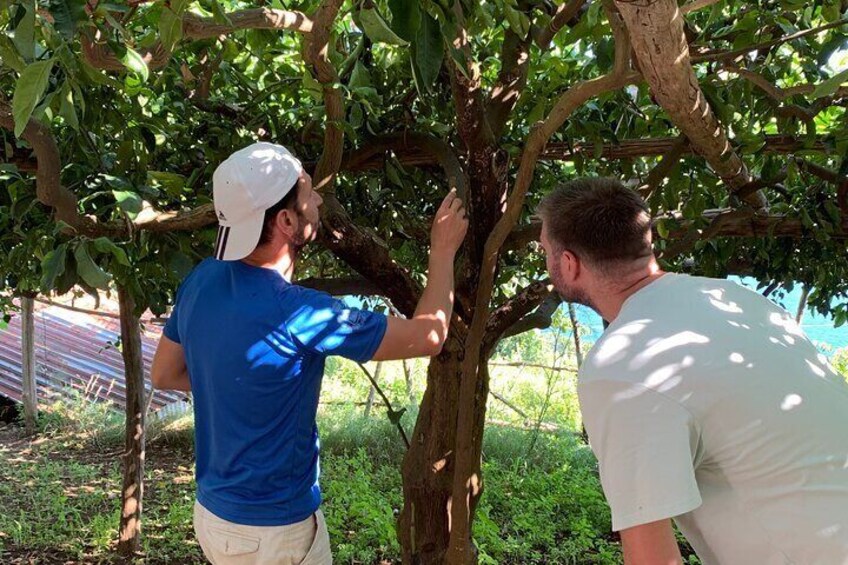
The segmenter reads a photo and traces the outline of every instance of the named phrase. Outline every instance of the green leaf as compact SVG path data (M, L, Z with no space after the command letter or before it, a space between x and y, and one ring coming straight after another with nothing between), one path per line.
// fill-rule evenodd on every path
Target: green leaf
M73 227L65 221L61 220L57 220L54 227L52 231L53 235L56 236L62 233L71 233L75 231Z
M360 22L365 33L372 41L403 46L408 45L408 42L401 38L390 28L379 14L376 9L372 8L360 10L359 15Z
M186 184L186 178L182 175L175 173L164 171L148 171L147 177L150 184L158 184L164 188L169 195L176 197L180 196Z
M182 16L187 3L186 0L172 0L169 5L164 7L161 13L159 23L159 32L162 44L168 51L172 51L176 44L182 39L183 33Z
M212 0L210 4L209 8L213 15L213 20L218 24L223 25L232 26L232 22L224 9L221 5L221 3L216 0Z
M669 234L669 230L668 225L666 221L661 219L657 222L656 227L658 235L663 239L667 239Z
M171 52L175 46L182 38L182 18L166 6L161 13L159 21L159 33L163 47Z
M350 89L361 87L372 87L372 83L369 71L366 68L360 61L357 61L351 74L349 85Z
M86 106L85 105L85 100L82 94L82 92L79 86L75 81L71 85L74 92L75 97L74 101L76 106L78 106L79 110L79 114L84 115Z
M143 200L137 193L130 191L125 191L113 190L112 193L121 209L132 219L143 209Z
M88 80L97 85L108 85L117 88L121 88L121 83L112 77L107 75L102 71L93 67L83 60L80 61L80 66L82 73Z
M77 273L76 261L72 253L67 253L66 255L65 268L63 273L57 277L53 286L53 292L57 295L63 295L70 291L79 280L79 276Z
M593 2L590 6L587 12L585 17L588 28L595 28L600 18L601 4L600 2Z
M76 111L74 106L73 91L71 87L70 82L66 80L61 92L60 113L67 125L78 131L79 127L79 123Z
M362 99L375 99L379 98L379 94L375 88L366 86L360 86L351 90L351 92L356 94Z
M417 67L424 88L429 91L436 81L444 59L444 46L438 22L426 13L423 18L414 45L414 63Z
M320 102L323 98L323 90L322 86L313 76L308 70L305 70L302 79L302 83L307 92L316 102Z
M411 42L415 40L418 29L421 23L421 11L419 2L416 0L389 0L389 6L392 16L391 26L398 36L407 41Z
M805 228L809 229L813 229L813 221L806 209L802 209L800 212L802 224Z
M17 82L13 98L13 113L15 124L15 136L19 138L30 118L38 102L41 98L48 84L54 60L50 59L46 61L40 61L27 66L21 74Z
M147 65L142 56L135 50L123 44L117 44L116 52L121 63L128 69L136 73L141 78L142 82L146 82L149 77L149 70Z
M835 224L839 225L842 221L842 215L840 210L837 205L830 201L826 201L824 205L826 211Z
M18 52L22 55L25 60L30 61L35 58L35 20L36 10L34 1L29 1L18 5L18 10L25 10L25 14L19 22L16 28L13 40Z
M363 125L364 121L364 112L361 104L357 103L353 103L350 105L349 118L349 122L352 128L357 129Z
M130 266L128 258L124 250L118 246L112 241L105 237L101 237L93 241L96 250L102 253L110 253L121 265Z
M393 163L391 159L387 159L385 163L386 175L390 182L391 182L397 186L403 187L403 183L397 166Z
M521 38L525 38L529 32L530 26L530 22L528 16L522 12L508 6L504 6L504 10L507 21L513 32Z
M41 263L41 269L42 273L41 284L42 290L46 292L53 289L57 278L64 273L67 248L67 244L61 244L56 249L52 250L46 254Z
M766 144L766 140L765 136L754 135L750 137L745 140L741 148L741 152L744 154L755 154L761 151Z
M0 62L20 73L26 68L26 63L20 55L11 39L4 33L0 33Z
M546 97L540 96L538 101L533 108L532 108L527 116L527 120L528 124L533 124L538 121L544 119L547 103L548 101Z
M178 280L182 280L190 273L194 266L190 257L178 251L176 251L171 257L168 263L169 268L176 276Z
M108 289L108 285L112 277L95 263L89 254L86 242L81 242L76 248L74 254L77 264L77 271L83 281L92 287L102 289Z
M456 48L449 44L448 47L448 52L454 62L456 67L466 78L471 79L468 69L468 62L464 52L461 50Z
M54 19L54 28L64 37L66 41L71 41L75 38L77 24L86 18L85 7L85 0L51 0L48 4L48 10Z
M834 22L840 18L841 0L828 0L822 8L822 14L827 22Z
M843 83L848 82L848 69L846 69L841 72L821 83L816 87L812 94L812 98L819 98L832 95L836 92Z

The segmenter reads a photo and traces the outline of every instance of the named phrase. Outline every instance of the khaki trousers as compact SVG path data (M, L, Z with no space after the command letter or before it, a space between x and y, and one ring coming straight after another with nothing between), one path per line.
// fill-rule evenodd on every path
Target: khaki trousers
M206 558L214 565L332 565L332 558L328 533L324 516L320 509L303 521L294 524L282 526L252 526L237 524L221 519L196 502L194 508L194 527L197 538Z

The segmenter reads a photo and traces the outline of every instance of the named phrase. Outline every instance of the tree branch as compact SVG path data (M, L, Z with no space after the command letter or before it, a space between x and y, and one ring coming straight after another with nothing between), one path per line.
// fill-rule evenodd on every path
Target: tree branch
M567 25L574 25L581 10L588 0L571 0L558 6L556 11L549 24L538 33L534 39L537 46L543 50L547 49L550 45L557 33Z
M312 31L313 22L301 12L264 8L237 11L227 14L230 24L219 24L212 18L204 18L191 14L183 14L183 38L190 40L208 39L219 37L239 30L254 29L286 30L307 34ZM125 67L107 44L99 42L100 34L96 35L93 41L82 33L81 42L83 57L91 65L96 68L109 71L125 71ZM151 69L160 68L166 64L172 54L157 41L154 46L139 53Z
M721 0L692 0L692 1L680 7L681 14L684 15L710 6L720 1Z
M552 297L559 303L559 297L553 291L553 287L549 279L532 283L507 300L499 307L492 312L486 327L486 336L483 349L487 357L501 339L506 336L506 332L512 332L508 335L514 335L535 327L528 319L530 312L541 308L542 304ZM544 312L534 320L544 317ZM524 322L520 328L517 324Z
M826 182L839 186L843 183L848 182L848 178L842 176L837 172L813 162L797 157L793 157L793 159L800 168Z
M552 317L562 302L561 298L555 293L551 293L539 306L535 311L521 319L511 326L506 329L501 337L503 339L517 335L533 329L548 329L552 324Z
M773 100L779 104L795 96L810 94L816 89L816 85L811 84L799 85L784 89L772 83L765 77L747 69L741 68L732 63L724 63L723 68L744 78L765 92ZM777 108L778 115L797 118L807 123L809 128L814 132L815 126L812 122L821 111L833 105L836 101L848 96L848 87L841 87L831 96L821 97L815 100L807 109L797 104L788 104Z
M226 19L231 23L227 24L220 24L209 18L204 18L191 14L186 14L183 18L183 35L190 40L215 38L241 30L252 29L284 30L307 34L313 31L313 21L302 12L267 8L258 8L238 11L227 14Z
M616 4L630 32L635 54L642 72L655 98L675 124L718 175L734 192L749 184L752 180L745 164L730 144L722 126L718 121L701 89L690 63L688 44L683 29L683 20L675 0L617 0ZM759 192L747 197L746 202L757 209L767 206L765 196Z
M452 94L456 111L457 123L457 130L467 150L471 152L480 147L489 147L494 144L495 136L488 122L482 91L480 71L478 66L466 64L466 68L460 70L459 63L452 57L446 57L449 71ZM473 60L461 5L459 2L454 2L454 10L456 17L457 35L453 43L453 47L463 53L467 64ZM449 50L451 45L446 45Z
M217 222L213 204L204 204L193 209L176 212L152 212L152 217L144 212L140 213L133 227L137 230L145 230L153 232L194 231L211 225Z
M637 188L639 192L646 201L649 199L679 161L688 146L688 140L684 134L680 134L667 153L662 156L661 160L649 173L644 184Z
M461 164L454 150L447 142L432 135L419 132L404 131L390 133L369 139L358 148L343 155L341 169L345 171L364 171L382 166L385 161L385 156L388 151L394 152L402 163L417 166L437 164L443 169L450 189L455 189L464 200L467 189L467 180ZM418 155L423 157L422 162L408 161L403 160L403 155Z
M530 64L530 48L534 40L541 50L547 50L555 36L565 25L572 26L576 24L582 11L588 0L572 0L557 7L556 11L547 26L538 31L534 37L532 33L525 38L521 38L508 27L505 31L501 54L501 70L496 84L492 89L487 105L487 119L495 137L500 136L526 85Z
M78 200L72 192L62 185L60 176L61 162L59 151L55 141L48 128L40 122L30 118L21 136L32 148L37 160L36 177L36 193L39 201L55 210L56 220L66 223L77 233L90 236L100 235L101 230L107 229L91 218L81 215L78 209ZM10 131L16 130L12 109L5 100L0 100L0 125ZM107 227L116 228L115 224Z
M623 140L618 143L605 143L599 152L600 158L612 160L627 159L641 157L660 156L668 153L679 139L674 137L630 140ZM778 153L790 153L805 149L824 151L828 150L826 143L828 138L821 136L816 137L814 142L809 144L793 136L785 135L765 135L763 151ZM568 161L573 160L579 156L593 156L596 148L594 144L585 144L577 142L572 144L560 143L549 143L540 156L540 160L551 161ZM696 152L688 139L684 147L683 155L688 155Z
M848 24L848 19L841 19L816 28L801 31L759 44L748 46L734 50L712 50L700 53L691 57L691 63L734 60L738 57L743 56L751 52L772 47L786 43L790 41L842 26Z
M616 143L604 143L599 150L595 143L570 142L572 143L552 142L547 144L539 156L539 161L571 161L581 157L594 159L596 149L601 159L615 160L645 157L662 156L669 153L679 139L675 137L622 140ZM432 154L413 144L380 144L379 139L377 143L383 147L378 151L371 151L367 145L343 156L342 170L349 172L359 172L381 168L384 164L384 152L391 149L402 165L421 167L435 166L439 164ZM810 143L788 135L765 135L763 151L777 153L790 153L803 150L827 151L828 136L818 136ZM683 147L681 156L695 153L688 139Z
M501 56L501 69L497 81L490 94L486 109L487 120L494 136L498 137L502 132L526 85L530 64L530 38L521 38L510 29L506 29L503 42Z
M700 219L718 226L714 231L707 233L708 237L701 237L700 239L720 237L780 237L800 239L814 237L803 224L801 218L785 214L766 214L756 213L750 209L737 210L728 208L705 210ZM504 245L504 250L518 250L539 239L541 225L540 221L536 220L518 228L512 232ZM666 239L671 240L685 237L695 225L693 221L685 219L679 211L653 218L653 236L655 241L661 239L657 230L657 223L662 220L672 219L676 221L679 227L670 228ZM834 239L846 239L846 214L841 227L837 226L837 232L829 236Z
M316 190L329 195L333 193L335 178L340 168L344 142L343 131L339 124L344 120L344 104L341 91L335 86L338 81L338 75L329 58L329 42L333 24L343 0L324 0L313 16L313 24L312 33L306 35L303 52L304 61L311 67L312 73L323 88L323 96L325 108L325 120L324 149L314 172L313 181Z

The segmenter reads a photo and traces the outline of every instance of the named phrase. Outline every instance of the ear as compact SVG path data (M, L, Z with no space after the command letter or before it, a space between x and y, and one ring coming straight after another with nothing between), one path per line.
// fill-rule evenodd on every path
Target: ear
M296 215L290 210L286 208L278 212L275 221L275 227L289 238L292 238L295 234L297 227L297 222Z
M568 250L563 250L560 254L559 258L560 264L560 272L566 283L572 283L578 279L582 270L582 266L579 258L575 254Z

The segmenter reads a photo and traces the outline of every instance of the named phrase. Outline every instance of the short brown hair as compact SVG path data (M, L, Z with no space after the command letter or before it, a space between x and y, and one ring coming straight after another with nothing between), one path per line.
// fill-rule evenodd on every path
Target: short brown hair
M569 250L583 260L599 266L606 264L627 262L652 255L651 234L651 219L648 207L640 195L613 178L581 178L560 185L543 198L537 209L537 214L545 222L548 237L552 245L559 250Z
M262 231L257 246L265 245L271 241L273 234L273 229L278 213L285 209L291 209L291 206L296 203L299 190L299 184L297 181L295 186L279 201L266 210L264 218Z

